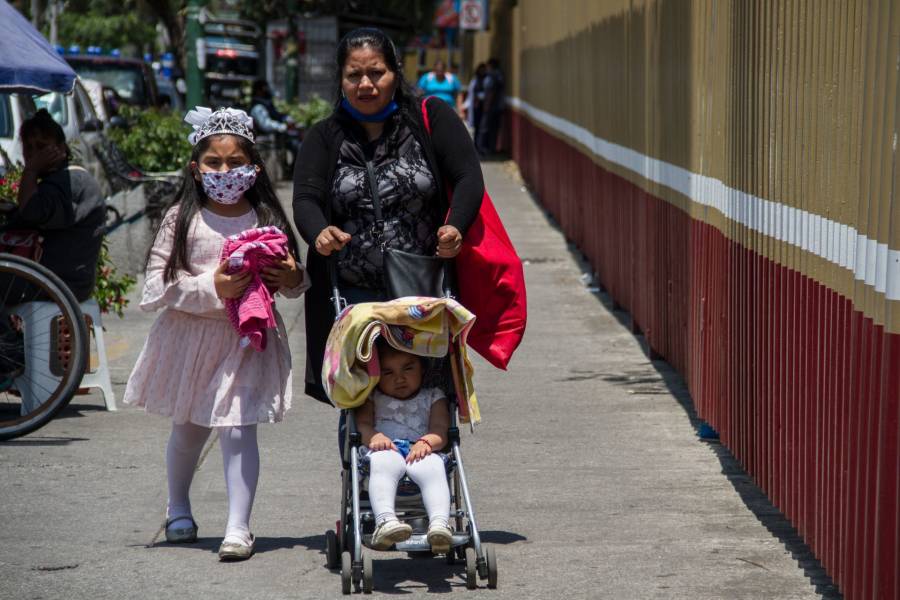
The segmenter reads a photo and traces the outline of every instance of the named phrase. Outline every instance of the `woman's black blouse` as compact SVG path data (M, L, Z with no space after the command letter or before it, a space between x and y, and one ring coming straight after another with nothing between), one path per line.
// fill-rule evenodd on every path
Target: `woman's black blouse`
M428 166L423 149L408 126L392 121L378 140L362 142L354 138L345 138L341 145L331 191L332 222L351 236L351 240L338 255L337 268L340 281L346 285L377 290L383 288L383 248L393 248L421 255L433 254L437 245L436 231L441 222L436 181ZM368 169L369 162L375 178L384 227L376 228L375 210Z
M479 159L470 135L452 107L437 100L430 100L428 104L429 118L432 128L431 136L425 132L418 106L396 114L392 118L407 127L423 149L428 166L436 180L438 192L434 200L443 203L446 196L445 185L453 189L448 222L464 234L477 216L484 190L484 186ZM334 177L343 140L348 138L365 139L365 134L360 126L342 111L336 111L332 116L316 124L305 136L297 158L294 177L293 210L295 223L301 235L308 244L313 244L316 237L326 226L337 223L328 222L326 202L330 202Z

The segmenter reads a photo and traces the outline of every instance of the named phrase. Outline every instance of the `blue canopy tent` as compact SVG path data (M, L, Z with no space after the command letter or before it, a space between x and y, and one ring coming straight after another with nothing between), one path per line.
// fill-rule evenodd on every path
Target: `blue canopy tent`
M69 93L73 90L76 74L64 59L58 55L43 36L13 7L5 0L0 0L0 93L18 93L41 94L52 91Z

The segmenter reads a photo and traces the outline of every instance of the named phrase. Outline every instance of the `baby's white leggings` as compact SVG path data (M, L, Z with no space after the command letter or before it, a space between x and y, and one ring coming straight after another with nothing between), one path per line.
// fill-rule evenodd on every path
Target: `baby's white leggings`
M250 542L249 521L258 481L260 464L256 425L219 428L219 441L222 452L229 508L229 513L225 536L228 541ZM203 446L212 429L187 423L173 426L166 453L169 490L167 517L191 516L192 512L189 497L189 490ZM185 526L179 522L172 526Z
M370 466L369 487L370 502L378 524L384 521L395 517L395 499L398 483L406 473L421 489L423 502L431 523L437 521L446 526L449 520L450 494L443 460L435 454L430 454L421 460L408 464L401 454L391 449L369 453Z

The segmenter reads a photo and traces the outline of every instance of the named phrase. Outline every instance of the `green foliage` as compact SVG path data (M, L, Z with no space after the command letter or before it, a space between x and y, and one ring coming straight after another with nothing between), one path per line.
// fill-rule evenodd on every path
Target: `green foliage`
M97 264L97 278L93 296L103 313L114 313L120 317L124 316L123 312L129 301L126 296L137 281L127 274L119 276L115 266L110 259L108 246L105 238L102 243L99 258Z
M333 110L333 106L325 100L319 97L314 95L310 102L293 104L282 101L277 101L276 106L278 110L291 116L300 127L307 129L317 122L329 116Z
M183 122L180 116L171 112L152 109L142 109L124 106L119 112L128 123L128 128L111 128L108 134L111 140L121 149L129 163L145 171L155 172L162 171L173 171L183 169L189 161L192 147L187 138L192 128Z
M59 37L60 43L65 46L77 44L84 48L90 45L95 45L107 48L124 48L130 46L142 48L153 44L156 36L155 25L135 12L120 14L105 14L93 12L81 13L66 10L58 17Z

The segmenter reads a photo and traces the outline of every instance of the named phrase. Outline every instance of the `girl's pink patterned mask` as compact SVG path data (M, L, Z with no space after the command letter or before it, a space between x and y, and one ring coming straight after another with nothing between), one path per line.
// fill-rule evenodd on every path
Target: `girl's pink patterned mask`
M255 165L249 164L222 172L201 172L203 188L208 198L218 203L225 204L234 204L238 202L244 193L252 187L256 181L257 173Z

